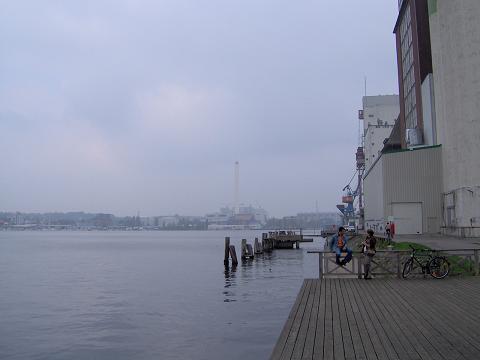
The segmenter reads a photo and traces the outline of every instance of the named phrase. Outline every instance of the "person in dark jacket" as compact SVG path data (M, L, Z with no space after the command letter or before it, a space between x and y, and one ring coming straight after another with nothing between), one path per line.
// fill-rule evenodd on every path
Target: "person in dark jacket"
M372 229L368 229L370 230L367 230L367 235L366 239L362 242L363 247L364 261L364 273L365 271L364 279L368 280L372 278L369 275L372 258L373 258L376 252L376 239L374 236L374 232Z

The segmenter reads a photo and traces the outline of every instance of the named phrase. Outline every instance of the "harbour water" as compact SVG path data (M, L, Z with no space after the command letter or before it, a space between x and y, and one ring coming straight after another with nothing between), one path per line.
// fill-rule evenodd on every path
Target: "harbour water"
M261 255L251 262L240 264L235 271L225 271L223 264L224 236L230 236L239 253L241 239L246 238L252 243L255 236L261 238L261 232L250 231L242 232L205 231L201 232L58 232L49 231L25 232L0 232L0 359L268 359L304 278L318 276L318 261L315 255L306 253L306 249L320 249L324 240L316 237L313 243L302 244L300 250L277 250L270 254Z

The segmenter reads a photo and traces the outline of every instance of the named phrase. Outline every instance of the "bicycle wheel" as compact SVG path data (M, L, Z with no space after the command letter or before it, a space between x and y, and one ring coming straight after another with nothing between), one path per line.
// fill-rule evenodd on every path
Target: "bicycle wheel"
M449 264L445 257L433 257L428 264L431 276L437 279L442 279L446 277L448 275L449 271Z
M407 278L410 274L412 272L413 266L413 261L414 260L410 259L404 264L402 275L403 278Z

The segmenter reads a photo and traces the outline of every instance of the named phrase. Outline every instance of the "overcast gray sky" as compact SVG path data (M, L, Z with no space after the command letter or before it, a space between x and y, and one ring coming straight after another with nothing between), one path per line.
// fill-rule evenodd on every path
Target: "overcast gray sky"
M353 174L358 128L357 114L364 91L364 76L368 77L368 95L398 93L394 37L392 33L397 11L397 0L292 1L280 0L180 0L0 1L0 149L2 156L0 183L0 211L69 211L108 212L120 215L160 215L177 213L203 215L233 201L234 161L240 161L240 199L244 202L262 206L272 215L279 216L314 210L317 199L319 210L335 211L344 186Z

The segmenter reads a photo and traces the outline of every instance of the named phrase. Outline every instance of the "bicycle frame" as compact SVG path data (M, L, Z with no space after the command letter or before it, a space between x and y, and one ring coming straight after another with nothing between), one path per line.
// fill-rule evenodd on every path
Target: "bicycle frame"
M421 267L423 273L427 272L428 271L428 267L430 260L434 257L430 254L428 254L421 256L427 258L427 260L423 263L421 262L417 256L415 256L418 250L410 246L412 249L413 250L411 255L410 258L411 258L413 263L417 262L416 263Z

